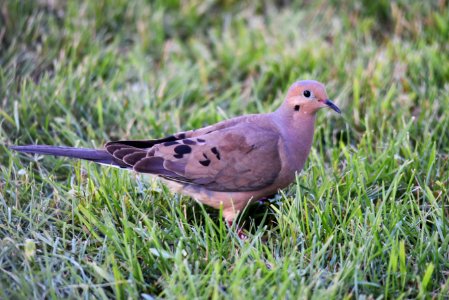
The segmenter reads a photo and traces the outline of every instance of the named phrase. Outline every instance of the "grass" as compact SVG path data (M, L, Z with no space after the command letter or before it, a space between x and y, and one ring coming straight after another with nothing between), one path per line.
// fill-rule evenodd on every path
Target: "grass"
M220 213L194 203L190 198L170 194L164 185L142 176L79 161L18 155L0 147L0 298L177 298L184 299L305 298L320 299L383 298L390 299L423 298L447 299L449 292L449 134L449 10L447 1L310 2L278 1L171 1L31 1L9 0L0 3L0 144L22 144L33 143L95 147L113 139L159 137L184 129L191 129L241 114L273 111L281 102L288 86L297 79L309 78L325 82L330 96L344 111L341 117L329 111L319 113L313 150L306 166L293 185L266 204L250 208L240 221L248 230L249 240L243 241L223 223Z

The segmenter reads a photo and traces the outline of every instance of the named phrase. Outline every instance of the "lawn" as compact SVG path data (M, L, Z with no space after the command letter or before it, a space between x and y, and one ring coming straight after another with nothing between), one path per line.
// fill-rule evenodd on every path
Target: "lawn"
M449 9L447 1L323 1L153 0L49 1L5 0L0 5L0 299L26 299L37 298L246 299L279 298L298 299L449 298ZM343 111L341 116L329 110L319 112L313 148L306 165L293 184L268 202L251 206L239 220L249 236L244 241L220 218L220 212L197 204L189 198L170 193L164 185L145 176L76 160L16 154L3 145L32 143L89 147L101 147L107 140L159 138L177 131L192 129L242 114L270 112L279 107L289 85L300 79L316 79L326 84L329 96Z

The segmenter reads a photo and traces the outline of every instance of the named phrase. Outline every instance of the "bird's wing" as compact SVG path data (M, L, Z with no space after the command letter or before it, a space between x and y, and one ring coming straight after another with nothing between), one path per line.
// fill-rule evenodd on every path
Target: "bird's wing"
M109 148L115 150L121 147L126 147L144 149L148 149L158 144L169 143L180 140L197 137L227 128L229 128L241 123L248 119L250 119L257 115L247 115L245 116L241 116L226 120L220 122L215 124L198 129L193 130L184 132L180 132L160 139L146 140L124 140L114 141L106 143L105 148Z
M242 119L238 122L234 119L194 131L178 134L167 141L156 143L147 147L139 148L135 145L125 141L106 144L106 150L116 158L127 164L138 172L156 174L170 180L201 186L213 191L250 191L260 189L273 183L280 172L282 163L279 154L280 134L271 126L267 126L261 122L253 122L250 118Z

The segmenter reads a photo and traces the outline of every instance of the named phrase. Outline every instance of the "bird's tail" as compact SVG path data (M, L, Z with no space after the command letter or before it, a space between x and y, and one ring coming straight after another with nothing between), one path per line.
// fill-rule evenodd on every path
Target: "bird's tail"
M116 159L110 154L105 150L97 149L81 148L61 146L37 145L28 145L24 146L9 146L9 148L18 152L40 154L57 156L75 158L91 161L98 163L103 164L121 167L126 167L123 163Z

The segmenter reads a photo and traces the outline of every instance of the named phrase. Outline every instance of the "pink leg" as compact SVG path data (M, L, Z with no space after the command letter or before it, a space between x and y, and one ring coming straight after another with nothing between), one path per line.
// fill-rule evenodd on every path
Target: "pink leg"
M236 232L238 236L241 240L245 240L249 238L248 237L244 232L243 228L239 227L237 227L237 231ZM229 219L227 220L226 221L230 229L233 225L234 221Z

